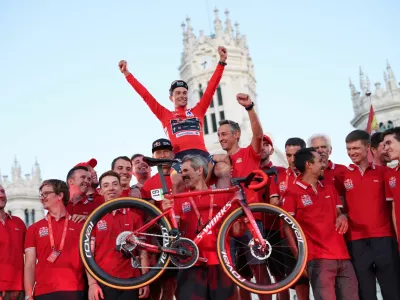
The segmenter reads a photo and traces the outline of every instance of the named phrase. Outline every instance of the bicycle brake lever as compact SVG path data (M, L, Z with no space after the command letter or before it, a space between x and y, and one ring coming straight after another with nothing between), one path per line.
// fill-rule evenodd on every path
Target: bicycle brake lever
M270 169L264 171L265 174L270 175L268 176L274 175L275 177L274 179L275 183L278 183L278 171L275 167L271 167Z

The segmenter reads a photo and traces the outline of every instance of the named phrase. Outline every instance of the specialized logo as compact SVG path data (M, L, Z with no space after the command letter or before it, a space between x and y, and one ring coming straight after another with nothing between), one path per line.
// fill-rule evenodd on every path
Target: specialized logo
M189 202L184 202L182 205L182 211L183 213L190 212L191 210L191 206Z
M301 198L301 200L304 206L308 206L313 204L313 203L310 196L308 195L302 195Z
M48 228L49 227L41 227L39 230L39 235L40 237L47 236L48 236L49 233Z
M389 184L390 188L395 188L396 186L396 178L397 177L393 176L389 178Z
M97 228L100 232L101 231L107 230L107 222L104 220L100 220L97 224Z
M348 190L353 189L354 187L353 183L351 179L347 179L344 181L344 185L347 191Z

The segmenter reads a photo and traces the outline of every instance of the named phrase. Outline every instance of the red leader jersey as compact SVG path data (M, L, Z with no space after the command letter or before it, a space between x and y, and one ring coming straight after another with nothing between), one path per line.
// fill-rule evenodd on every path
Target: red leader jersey
M141 191L142 195L142 198L146 200L155 200L155 203L158 208L162 211L163 211L162 206L162 199L163 201L162 192L163 194L162 187L161 178L159 174L157 173L145 182L143 186ZM172 192L172 183L169 175L164 175L167 187L170 193Z
M256 153L251 144L245 148L240 148L240 150L234 154L230 155L231 163L231 174L232 178L246 177L253 171L259 169L261 157L260 154ZM245 193L247 201L247 203L257 203L261 202L260 192L256 191L246 188L244 188Z
M338 193L340 198L344 199L345 194L345 190L343 185L341 184L340 179L345 172L347 171L347 167L343 165L339 164L336 164L329 160L328 162L328 166L325 168L324 173L324 179L320 181L326 186L329 185L333 185Z
M214 195L192 196L193 202L187 198L179 198L174 200L174 207L176 216L180 216L179 228L185 235L183 236L190 239L194 239L202 228L201 223L199 225L199 217L196 212L196 211L200 214L201 221L205 224L214 217L231 198L231 194L216 194ZM219 263L217 252L217 240L218 232L221 224L219 221L208 234L204 235L198 246L199 250L199 256L202 257L207 258L207 265L218 265Z
M297 179L295 184L284 194L282 207L295 217L305 234L308 248L308 261L316 259L350 259L344 237L336 231L337 207L343 207L337 193L333 186L323 186L320 181L315 191L313 186Z
M84 276L85 272L84 267L79 254L79 238L81 230L83 226L83 222L79 223L73 222L69 215L66 237L63 251L53 263L48 261L48 258L52 252L47 218L51 217L51 223L53 232L55 248L57 249L60 246L65 224L65 216L60 218L58 221L48 214L45 218L35 223L28 228L25 241L25 252L29 251L31 247L36 249L37 264L35 270L35 278L36 284L34 290L34 296L61 291L83 291L85 286Z
M26 227L24 223L20 218L6 214L6 217L4 221L0 221L0 291L20 291L24 290L23 280L24 260L24 241L26 233Z
M340 180L346 191L345 195L346 203L346 211L349 217L349 227L346 238L350 241L368 238L383 237L393 236L391 212L386 197L385 185L386 171L386 167L378 166L370 164L364 172L357 166L357 165L351 164L342 176Z
M106 215L97 223L95 228L92 232L92 238L95 242L95 259L98 266L105 272L114 277L121 278L133 278L140 275L139 269L135 269L132 267L130 258L124 258L120 252L116 248L116 239L121 232L128 231L132 232L143 225L143 219L133 211L125 208L123 209L119 209Z
M152 111L160 121L168 138L171 142L176 153L191 149L197 149L207 152L204 140L203 131L203 123L204 117L209 107L222 76L225 67L219 64L212 76L204 93L201 99L194 107L189 109L181 107L175 109L175 111L171 111L160 104L157 101L141 83L130 73L126 78L127 80L135 90L143 99Z
M70 200L66 206L67 210L70 215L83 215L87 216L91 214L97 207L104 203L104 198L96 190L95 193L90 196L86 196L81 200L76 203L74 203Z
M389 168L387 170L385 181L386 200L389 201L394 201L395 208L396 224L398 235L400 232L400 169L399 164L397 167L393 169ZM400 249L400 243L399 245L399 251Z

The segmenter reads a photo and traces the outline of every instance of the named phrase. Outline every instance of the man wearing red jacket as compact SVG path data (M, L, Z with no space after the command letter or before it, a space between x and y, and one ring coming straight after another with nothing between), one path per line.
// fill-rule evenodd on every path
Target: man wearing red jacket
M204 118L212 100L214 94L218 86L226 64L227 55L227 51L225 47L218 47L219 58L219 62L215 71L208 84L207 88L199 102L192 108L187 108L188 100L188 84L182 80L177 80L172 83L169 91L170 95L170 99L174 104L174 110L170 111L159 103L150 93L128 70L126 61L122 60L119 64L120 71L124 74L127 80L135 90L143 99L152 111L161 122L167 136L174 148L175 158L181 160L187 154L200 155L208 160L209 155L205 145L202 127Z

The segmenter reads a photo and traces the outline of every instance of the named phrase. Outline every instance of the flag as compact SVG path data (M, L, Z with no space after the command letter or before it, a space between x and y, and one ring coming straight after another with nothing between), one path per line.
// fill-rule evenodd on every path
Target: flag
M370 106L370 110L367 124L367 128L366 131L371 135L378 131L378 124L374 110L372 104Z

